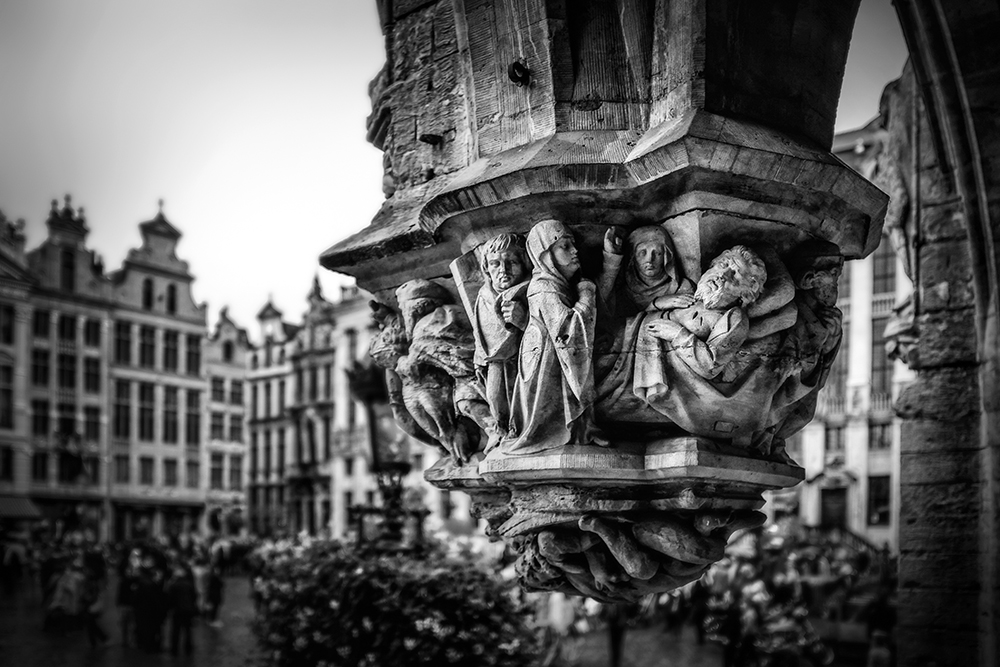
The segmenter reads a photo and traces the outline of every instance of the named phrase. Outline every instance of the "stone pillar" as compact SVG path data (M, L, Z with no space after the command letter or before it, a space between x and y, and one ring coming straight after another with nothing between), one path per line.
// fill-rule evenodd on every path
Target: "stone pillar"
M439 488L467 491L492 533L518 546L522 582L532 588L585 594L604 600L629 600L694 580L719 556L733 530L760 524L761 493L800 482L804 471L784 454L784 441L808 422L843 334L835 287L844 260L867 256L879 242L886 196L829 154L839 90L858 2L715 3L693 0L547 2L442 0L417 3L378 3L389 49L386 66L373 84L369 139L385 152L384 190L389 199L370 227L324 252L322 265L351 275L378 299L372 357L386 374L388 407L404 432L447 453L425 476Z

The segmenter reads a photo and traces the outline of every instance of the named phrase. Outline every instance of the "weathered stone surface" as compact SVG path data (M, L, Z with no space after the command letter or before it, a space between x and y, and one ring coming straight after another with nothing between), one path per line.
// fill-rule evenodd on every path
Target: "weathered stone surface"
M970 307L960 310L943 311L924 314L917 318L920 335L917 347L919 361L911 366L916 369L928 369L941 366L970 365L977 361L977 338L973 311Z
M937 586L932 589L903 589L898 592L898 602L906 611L904 623L909 627L920 627L940 629L962 629L975 624L978 613L978 593L948 590L941 586Z
M982 588L978 578L972 575L977 571L979 564L979 556L972 554L949 554L945 552L918 552L900 554L898 574L900 590L927 588L935 589L936 593L942 590L949 590L975 592Z
M940 241L927 244L921 249L920 288L922 313L951 308L967 308L972 306L973 302L971 261L968 255L968 244L964 241Z
M898 415L906 419L926 419L944 421L956 421L979 413L979 394L975 368L942 368L928 370L921 374L921 381L905 388L895 406Z
M980 664L978 652L979 638L975 631L960 629L941 629L923 626L904 626L897 629L897 643L901 648L898 663L899 667L928 667L932 665L939 667L966 667Z
M979 477L981 452L977 449L968 449L964 450L911 453L902 453L900 475L910 485L967 482L976 482Z
M901 524L900 539L900 553L912 551L941 551L947 553L976 553L982 550L977 531L978 517L976 511L978 507L981 488L978 483L963 483L924 485L901 484L900 519Z
M943 451L977 449L982 447L978 436L980 425L977 413L969 413L964 417L946 420L922 419L916 418L908 419L901 424L900 453L938 452Z

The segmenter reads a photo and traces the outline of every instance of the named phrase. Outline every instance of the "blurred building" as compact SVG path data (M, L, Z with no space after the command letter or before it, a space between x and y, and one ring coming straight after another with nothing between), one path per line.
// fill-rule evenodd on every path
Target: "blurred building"
M839 528L879 548L888 545L894 552L898 549L900 468L900 422L891 408L902 387L916 377L901 361L890 359L886 347L886 330L894 319L894 308L903 305L913 288L886 236L876 251L866 259L846 263L840 282L839 308L843 311L844 338L825 387L820 394L815 418L789 445L790 454L805 468L805 481L796 488L796 494L778 494L779 503L798 501L798 515L803 525L827 528ZM871 179L886 135L877 118L863 128L835 136L833 151L838 157Z
M347 370L367 359L372 323L369 296L353 287L343 287L337 299L327 300L317 280L313 280L301 324L290 324L269 300L258 314L259 342L250 355L247 376L250 387L250 444L249 519L251 532L264 536L302 532L344 538L356 530L354 507L380 503L376 480L370 471L371 451L365 409L349 392ZM468 497L454 498L424 482L422 472L438 459L431 449L415 441L409 443L413 470L405 480L409 498L419 498L431 513L426 525L429 531L444 527L472 532L478 523L470 517Z
M160 210L152 220L139 224L142 246L129 252L121 268L107 274L96 254L85 245L89 231L82 208L74 211L67 196L64 207L54 202L47 221L48 235L39 247L25 253L21 227L4 221L0 269L6 275L0 297L0 384L10 386L14 397L6 413L4 387L0 385L0 494L30 502L54 532L73 529L90 530L102 538L119 539L208 529L205 512L209 469L209 372L204 355L215 354L212 341L206 345L206 305L195 303L191 290L193 279L186 262L177 258L176 247L181 235ZM228 363L229 373L244 374L241 358Z

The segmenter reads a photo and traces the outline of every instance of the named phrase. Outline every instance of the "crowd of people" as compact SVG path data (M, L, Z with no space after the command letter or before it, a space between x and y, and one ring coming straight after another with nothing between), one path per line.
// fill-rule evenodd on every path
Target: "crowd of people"
M41 598L43 631L60 634L84 629L92 648L111 644L111 630L105 623L117 619L121 643L151 653L167 650L174 654L193 652L192 625L200 618L211 627L222 627L218 613L224 600L225 574L232 572L242 558L242 550L226 539L202 539L192 534L101 545L85 532L71 531L57 539L5 542L2 555L4 587L8 593L22 586L36 585Z

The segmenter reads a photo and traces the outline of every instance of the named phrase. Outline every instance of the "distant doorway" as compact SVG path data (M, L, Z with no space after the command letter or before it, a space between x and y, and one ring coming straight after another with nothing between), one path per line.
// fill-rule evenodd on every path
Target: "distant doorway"
M840 528L842 529L847 527L847 488L830 488L821 490L821 526L828 529L835 528Z

